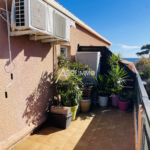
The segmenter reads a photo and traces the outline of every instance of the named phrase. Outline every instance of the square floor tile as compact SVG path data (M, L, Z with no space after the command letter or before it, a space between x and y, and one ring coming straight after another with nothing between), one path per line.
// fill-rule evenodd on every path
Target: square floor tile
M70 136L61 135L58 139L58 140L66 142L70 139Z
M51 146L46 144L42 144L37 150L50 150L50 148Z
M70 131L65 131L63 134L63 135L68 136L72 136L74 132Z
M49 139L46 140L43 144L53 145L57 140L49 138Z
M77 138L81 138L83 134L81 133L73 133L72 136L73 137Z
M38 137L36 140L35 138L35 142L44 143L47 139L48 138L41 136L42 137Z
M24 149L31 150L37 150L42 144L42 143L31 141L33 142L29 145L27 145L29 146Z
M73 150L76 145L76 144L71 143L67 142L63 148L67 150Z
M79 138L71 137L68 141L68 142L73 144L77 144L79 140Z
M63 141L57 140L53 145L53 146L60 147L61 148L65 146L63 145L67 144Z

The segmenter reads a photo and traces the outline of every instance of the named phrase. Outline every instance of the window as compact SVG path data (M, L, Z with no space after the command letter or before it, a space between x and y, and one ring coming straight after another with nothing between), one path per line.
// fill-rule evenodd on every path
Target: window
M68 57L67 52L67 47L61 46L60 48L60 52L61 56L63 53L65 57Z

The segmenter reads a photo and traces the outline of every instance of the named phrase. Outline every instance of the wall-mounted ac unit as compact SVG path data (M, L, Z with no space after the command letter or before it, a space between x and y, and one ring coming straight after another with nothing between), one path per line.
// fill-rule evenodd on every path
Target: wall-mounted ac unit
M54 22L53 24L54 16L54 9L50 6L48 4L47 9L47 30L50 34L51 33L52 36L53 34L53 30Z
M54 34L55 36L63 39L67 41L70 41L70 33L71 19L59 12L55 10L54 13Z
M40 0L13 0L12 5L11 25L12 31L16 31L31 30L36 30L38 31L37 35L43 35L45 34L50 35L53 29L51 28L53 27L52 23L53 17L52 19L53 13L53 9L49 7L48 6L46 3Z
M66 18L65 17L60 14L62 13L54 12L54 35L57 37L64 39L66 39Z

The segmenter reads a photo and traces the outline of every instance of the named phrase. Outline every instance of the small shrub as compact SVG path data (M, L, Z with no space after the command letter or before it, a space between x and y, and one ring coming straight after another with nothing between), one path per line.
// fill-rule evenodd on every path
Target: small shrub
M150 63L149 63L145 65L144 76L145 79L150 79Z
M140 72L140 71L143 72L144 72L146 65L146 64L150 63L150 58L147 58L143 57L141 58L137 61L135 65L137 70Z

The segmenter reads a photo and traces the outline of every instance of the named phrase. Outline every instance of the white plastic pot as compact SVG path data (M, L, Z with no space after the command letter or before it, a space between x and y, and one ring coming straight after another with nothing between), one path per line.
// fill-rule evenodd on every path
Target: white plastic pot
M98 96L99 104L101 106L106 107L108 103L108 96L103 97L105 96Z

